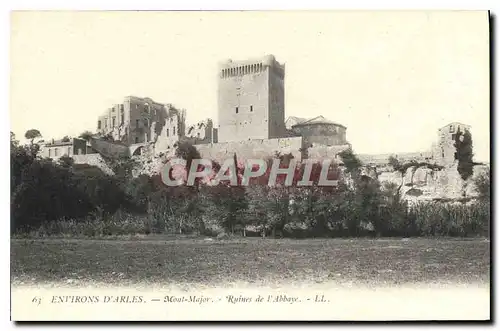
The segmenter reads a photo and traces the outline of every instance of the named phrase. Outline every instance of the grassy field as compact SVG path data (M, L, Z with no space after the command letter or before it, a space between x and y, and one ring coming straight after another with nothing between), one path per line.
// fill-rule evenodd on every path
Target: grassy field
M298 240L246 239L218 241L208 241L201 239L173 239L157 237L137 240L96 240L56 239L33 240L15 239L11 240L11 279L13 285L27 285L35 283L64 283L77 286L97 284L122 285L157 284L191 284L217 286L240 282L256 285L307 283L318 284L323 283L350 284L365 283L373 285L397 285L421 283L489 284L490 260L490 242L481 239L473 240L439 239L318 239Z

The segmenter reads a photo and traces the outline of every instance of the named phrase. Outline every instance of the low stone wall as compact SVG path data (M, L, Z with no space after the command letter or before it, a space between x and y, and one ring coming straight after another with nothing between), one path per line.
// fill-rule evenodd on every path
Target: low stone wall
M245 159L256 158L256 159L273 157L277 151L283 154L291 153L298 162L302 160L301 152L302 142L302 137L288 137L290 138L266 139L256 139L245 141L204 144L195 145L200 154L203 158L211 159L220 163L228 158L232 158L236 154L239 159Z

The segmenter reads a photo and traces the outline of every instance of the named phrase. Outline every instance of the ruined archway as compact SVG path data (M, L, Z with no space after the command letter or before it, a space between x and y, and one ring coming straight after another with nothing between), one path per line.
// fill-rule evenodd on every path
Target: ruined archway
M142 155L144 147L145 146L139 146L133 151L132 155L135 156Z

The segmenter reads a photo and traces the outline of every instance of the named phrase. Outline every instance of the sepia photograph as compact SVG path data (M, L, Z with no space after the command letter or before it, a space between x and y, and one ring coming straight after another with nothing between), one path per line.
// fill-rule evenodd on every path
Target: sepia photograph
M18 11L10 12L10 283L11 321L491 321L491 231L490 126L491 96L491 13L486 10L431 10L131 11Z

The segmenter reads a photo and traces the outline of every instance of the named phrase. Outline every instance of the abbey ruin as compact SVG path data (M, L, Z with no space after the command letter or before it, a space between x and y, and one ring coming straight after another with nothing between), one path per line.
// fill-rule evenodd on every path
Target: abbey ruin
M144 167L139 173L158 173L163 161L174 154L176 143L187 140L194 145L203 157L219 162L235 155L240 159L272 157L277 154L292 154L296 160L313 159L333 159L340 163L339 152L352 147L347 138L347 127L322 116L310 118L285 117L285 65L278 62L272 54L261 58L238 61L227 60L219 63L218 82L218 124L210 118L192 125L186 124L186 110L177 108L171 104L162 104L151 99L132 96L125 97L122 103L111 106L97 119L96 133L87 144L87 149L70 147L82 145L77 138L73 139L65 145L60 142L50 142L44 145L42 152L45 157L57 158L65 154L73 157L75 162L103 166L99 156L131 156L143 161ZM456 169L454 140L455 135L471 127L462 123L450 123L438 129L435 144L426 151L392 155L402 162L413 161L439 165L447 169ZM450 194L449 185L460 186L453 170L446 170L441 176L433 170L415 169L411 178L424 186L432 185L445 196ZM388 163L389 155L359 155L360 160L369 168L378 167L376 175L389 181L402 181L401 176L389 175Z

